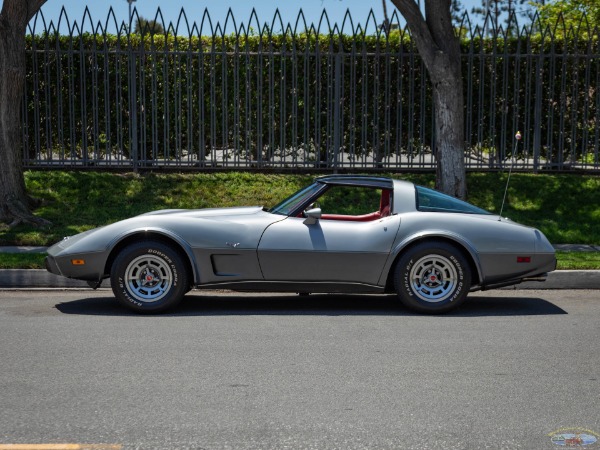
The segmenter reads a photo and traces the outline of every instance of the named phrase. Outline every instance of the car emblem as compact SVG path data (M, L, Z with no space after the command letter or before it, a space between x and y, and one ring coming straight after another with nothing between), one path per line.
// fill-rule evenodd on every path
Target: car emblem
M226 245L232 247L232 248L236 248L241 244L239 243L226 242Z

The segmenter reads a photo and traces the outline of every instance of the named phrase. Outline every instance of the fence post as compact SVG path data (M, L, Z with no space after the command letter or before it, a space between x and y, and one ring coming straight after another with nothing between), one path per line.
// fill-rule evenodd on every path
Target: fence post
M536 77L535 84L534 126L533 141L533 154L534 158L533 167L534 172L539 171L539 162L541 151L541 139L542 117L542 87L543 55L540 55L537 59Z
M130 68L129 73L130 81L129 85L130 89L130 115L129 119L130 131L130 156L132 159L133 170L136 174L138 171L138 136L137 113L137 84L136 61L136 57L132 41L131 40L131 30L129 30L129 56Z
M334 173L338 174L338 164L339 152L341 144L340 128L341 114L341 108L340 104L341 100L341 87L342 83L341 70L341 62L342 56L340 51L335 56L334 88L334 109L333 113L334 127L334 135L333 144L334 156L333 165Z

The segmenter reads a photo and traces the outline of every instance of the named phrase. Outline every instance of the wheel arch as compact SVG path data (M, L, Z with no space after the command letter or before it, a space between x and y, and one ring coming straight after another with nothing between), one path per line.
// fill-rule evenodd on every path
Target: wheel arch
M104 274L110 274L112 266L117 256L122 249L133 243L145 240L155 240L170 246L179 253L186 265L186 269L190 277L190 281L195 285L199 277L196 261L193 252L187 243L177 235L166 230L145 228L141 230L135 230L119 237L114 241L105 265Z
M462 252L464 257L467 259L472 276L471 284L476 285L481 283L483 279L483 275L478 253L468 241L459 236L446 233L433 232L429 233L422 233L405 239L396 246L393 251L390 259L391 263L387 271L386 292L394 292L394 281L393 283L395 269L398 262L403 253L420 244L427 242L443 242L452 245Z

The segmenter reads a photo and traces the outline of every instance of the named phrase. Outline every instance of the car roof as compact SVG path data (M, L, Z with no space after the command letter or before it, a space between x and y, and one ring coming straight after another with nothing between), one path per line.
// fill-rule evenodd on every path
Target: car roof
M352 175L328 175L316 179L317 182L330 185L362 186L367 187L374 187L386 189L393 189L394 185L394 180L390 178L370 176Z

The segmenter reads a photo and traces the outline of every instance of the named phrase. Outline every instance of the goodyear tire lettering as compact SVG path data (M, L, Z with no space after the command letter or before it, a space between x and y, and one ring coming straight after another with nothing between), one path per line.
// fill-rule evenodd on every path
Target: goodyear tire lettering
M133 243L121 250L115 259L111 269L111 283L115 296L120 303L137 312L145 313L152 312L161 312L176 305L182 298L186 292L189 281L185 262L181 255L171 246L162 242L145 240Z

